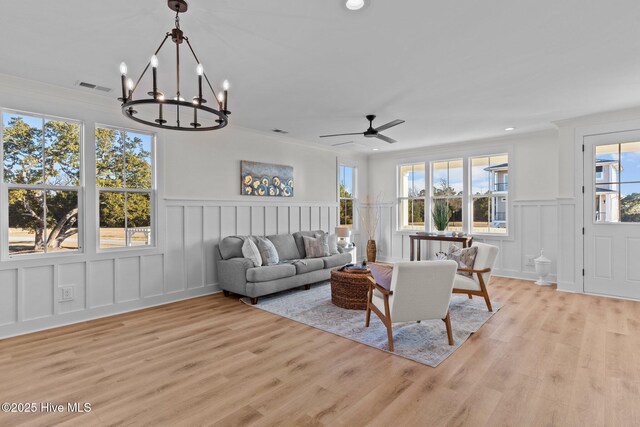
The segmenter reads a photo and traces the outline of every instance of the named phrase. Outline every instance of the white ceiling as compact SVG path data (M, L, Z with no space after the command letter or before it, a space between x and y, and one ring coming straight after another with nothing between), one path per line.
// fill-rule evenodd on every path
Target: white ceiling
M548 128L553 120L640 105L640 2L633 0L442 1L406 0L368 0L368 7L358 12L347 12L343 0L190 0L190 11L182 17L182 27L200 57L210 78L219 84L226 77L232 82L230 105L233 123L258 130L285 129L294 137L316 144L333 144L351 140L346 138L318 139L319 134L365 131L365 113L378 114L377 126L398 117L407 122L384 133L400 142L392 146L377 140L355 137L365 148L400 149L504 135L504 127L515 126L519 133ZM58 1L24 0L3 3L0 19L1 45L0 72L67 87L81 80L114 88L113 98L118 97L120 61L126 61L131 71L139 74L167 30L172 29L173 17L164 0ZM173 44L169 44L160 60L161 90L167 91ZM195 73L195 66L185 64L182 73ZM193 88L182 89L187 98L195 94Z

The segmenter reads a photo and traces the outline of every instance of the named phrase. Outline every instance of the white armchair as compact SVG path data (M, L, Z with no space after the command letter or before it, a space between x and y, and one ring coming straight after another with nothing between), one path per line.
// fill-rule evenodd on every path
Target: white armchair
M449 345L454 343L449 314L449 305L458 263L450 260L440 261L417 261L396 263L393 270L390 291L376 283L374 279L370 278L369 290L365 326L369 327L371 310L381 319L387 330L390 351L394 351L392 327L393 323L402 322L441 319L445 322Z
M458 293L467 294L471 299L473 295L482 296L485 300L489 312L493 312L486 285L489 283L498 252L498 247L487 244L475 242L471 245L478 248L473 269L465 269L459 268L457 272L467 272L472 274L472 277L467 277L456 273L455 279L453 293Z

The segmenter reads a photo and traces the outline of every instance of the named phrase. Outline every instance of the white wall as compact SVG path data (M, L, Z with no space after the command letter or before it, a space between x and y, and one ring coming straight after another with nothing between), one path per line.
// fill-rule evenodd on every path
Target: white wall
M122 116L117 100L78 90L69 90L0 74L0 107L83 120L85 128L85 161L84 214L85 230L82 254L0 261L0 338L206 294L218 291L212 254L214 246L220 238L230 234L263 234L292 232L301 229L333 229L337 216L336 167L339 153L288 138L230 126L224 130L194 134L165 131L158 132L157 161L158 182L157 199L157 248L103 253L96 253L95 225L97 216L95 205L94 141L93 130L96 123L135 128L140 127ZM290 199L239 196L240 159L288 164L294 167L295 196ZM348 155L345 159L357 165L364 177L367 173L366 158ZM61 286L74 286L74 301L60 302ZM366 179L360 179L359 193L366 194Z
M510 227L508 236L478 236L476 240L494 244L501 249L494 274L529 279L535 278L534 267L526 265L526 256L537 256L541 248L545 248L545 253L552 261L552 279L555 278L557 251L557 207L558 177L557 134L554 130L523 135L516 135L500 138L429 147L423 149L391 153L382 153L371 156L369 163L369 184L371 193L382 192L384 201L382 225L380 231L378 247L381 259L394 260L409 259L409 232L397 231L397 165L402 163L423 162L484 154L509 153L509 213Z

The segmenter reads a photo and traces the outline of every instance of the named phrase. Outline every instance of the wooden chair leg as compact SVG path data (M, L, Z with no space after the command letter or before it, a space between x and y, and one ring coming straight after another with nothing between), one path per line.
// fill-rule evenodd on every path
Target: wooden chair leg
M472 299L472 294L468 294L469 299Z
M255 298L251 298L250 302L251 302L252 305L256 305L258 301L258 299L256 296Z
M370 324L371 310L369 303L367 305L365 320L365 327L369 327Z
M387 329L388 340L389 346L389 351L392 352L394 351L393 336L391 316L390 318L389 298L387 294L384 297L385 319L383 320Z
M483 296L489 312L493 312L492 307L486 286L482 276L479 272L478 275L479 282Z
M369 290L367 304L365 322L365 327L369 327L370 323L371 311L372 302L373 290L371 287Z
M449 311L446 316L443 320L445 322L447 333L448 341L449 345L454 345L454 341L452 331L452 330Z
M224 297L228 297L230 296L230 292L226 290L223 290L223 293Z

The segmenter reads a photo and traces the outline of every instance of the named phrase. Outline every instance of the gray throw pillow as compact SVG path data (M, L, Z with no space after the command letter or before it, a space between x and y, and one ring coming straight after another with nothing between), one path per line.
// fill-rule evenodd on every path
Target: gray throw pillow
M447 259L456 261L458 264L458 268L473 269L474 264L477 253L477 247L471 246L473 247L462 249L455 245L451 245L447 254ZM458 274L468 277L472 277L472 273L466 272L458 272Z
M315 258L328 256L330 255L327 240L327 235L322 235L321 237L315 238L313 237L303 236L304 245L307 258Z
M273 243L269 240L261 237L257 237L257 246L261 256L263 265L269 266L270 265L275 265L279 263L279 257L276 249Z
M340 253L337 246L337 238L336 234L316 233L315 232L315 237L317 238L323 235L324 235L328 236L328 246L330 255L338 254Z

